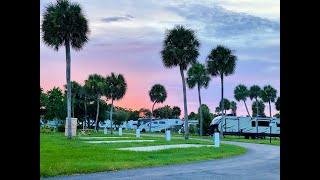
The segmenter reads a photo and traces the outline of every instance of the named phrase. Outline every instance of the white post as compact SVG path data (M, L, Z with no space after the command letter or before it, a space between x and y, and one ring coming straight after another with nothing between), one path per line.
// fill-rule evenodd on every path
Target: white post
M118 130L119 136L122 136L122 129L123 128L119 127L119 132Z
M107 128L105 126L104 130L104 134L107 134Z
M140 138L140 129L136 129L136 138Z
M220 147L220 139L219 135L221 135L217 132L215 132L214 135L214 146L216 147Z
M171 136L169 128L167 131L166 129L166 141L170 141L171 140Z
M76 136L77 126L77 118L71 118L71 133L72 131L71 135L73 136ZM67 134L68 130L68 118L66 118L65 129L65 136L68 136L68 132Z

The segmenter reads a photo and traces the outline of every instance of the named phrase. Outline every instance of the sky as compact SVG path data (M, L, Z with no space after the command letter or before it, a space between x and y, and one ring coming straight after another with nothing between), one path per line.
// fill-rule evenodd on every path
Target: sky
M164 67L160 54L166 31L171 29L176 25L183 25L194 30L200 42L198 62L204 63L210 51L218 45L223 45L231 49L238 59L235 73L224 78L224 90L225 98L235 101L233 91L238 84L243 84L249 87L255 84L261 86L270 85L277 89L277 95L280 96L280 0L160 0L73 0L81 5L85 15L88 19L90 28L89 41L81 51L71 50L71 80L76 81L83 84L90 74L96 73L105 76L112 72L124 74L128 87L125 95L122 100L116 101L114 105L134 109L147 108L151 109L152 105L148 92L154 84L159 83L165 86L168 95L164 103L155 105L158 107L167 105L180 107L183 115L183 97L181 76L178 67L169 69ZM63 85L66 84L66 70L65 51L63 47L56 51L45 45L41 39L41 29L40 31L40 86L47 91L55 86L63 89ZM212 76L208 89L201 89L202 103L207 105L213 113L221 98L221 88L220 79ZM188 113L197 111L199 106L197 89L187 89ZM40 0L40 26L45 8L53 0ZM237 115L247 115L243 102L237 102ZM248 98L247 103L251 114L251 105L252 101ZM270 114L266 103L265 114ZM271 112L276 113L273 103Z

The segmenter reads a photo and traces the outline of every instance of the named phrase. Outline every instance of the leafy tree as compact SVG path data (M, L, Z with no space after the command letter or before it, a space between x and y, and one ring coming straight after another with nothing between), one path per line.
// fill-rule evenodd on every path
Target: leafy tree
M255 118L257 115L264 117L265 117L265 112L264 114L265 106L263 102L264 101L259 100L258 101L254 101L252 104L252 113ZM257 114L257 110L258 112L260 114Z
M139 111L130 111L129 114L128 120L138 120L139 118Z
M199 119L198 118L198 115L196 113L192 112L189 114L189 115L188 119L195 120Z
M201 106L203 107L201 107L203 114L203 132L204 134L208 134L209 132L209 130L210 124L214 116L210 111L210 110L207 105L203 104ZM200 109L199 107L198 111L198 113Z
M273 86L268 85L266 87L265 85L261 93L261 97L263 101L263 102L267 102L269 105L269 113L270 117L272 117L271 108L271 102L275 102L275 100L277 96L277 90L272 87Z
M127 88L127 84L122 74L118 74L111 73L111 75L106 77L105 82L106 83L105 90L105 96L109 99L111 100L110 120L111 122L111 134L113 134L112 121L113 123L112 117L113 105L113 101L122 99L126 92Z
M144 118L152 116L151 115L151 111L150 110L145 108L141 108L139 111L139 117Z
M57 87L54 87L54 88L48 91L47 94L48 98L47 99L47 112L45 115L45 119L57 119L64 120L64 119L66 116L65 108L64 103L64 97L61 89Z
M172 110L172 114L174 118L178 118L181 114L181 109L177 106L173 106Z
M188 122L187 99L186 94L186 84L184 75L184 71L187 69L190 64L195 63L197 58L199 54L199 48L200 44L198 40L195 35L194 31L186 28L182 26L177 26L171 30L167 31L165 39L163 43L163 49L161 52L163 63L165 67L170 68L179 66L182 82L184 102L184 107L185 139L189 139Z
M192 65L192 67L188 70L187 75L188 73L187 81L188 87L192 89L193 88L196 86L197 86L199 102L199 106L200 108L201 106L201 94L200 90L202 87L207 88L209 84L210 78L205 66L199 63L196 63ZM200 117L200 134L202 137L203 133L203 122L202 113L201 107L199 113Z
M279 96L276 101L275 104L276 110L280 111L280 96Z
M72 99L71 105L72 103L72 115L73 119L75 117L74 112L75 110L74 105L75 107L76 103L80 103L77 101L79 101L80 91L82 87L81 86L78 82L74 81L69 82L71 83L71 96L72 94L71 98L72 97L71 101ZM64 86L65 90L65 94L67 94L68 89L67 87L69 86L65 85Z
M154 107L156 103L162 103L166 100L167 94L166 90L164 86L160 84L155 84L155 86L154 84L149 92L149 95L150 99L153 103L151 111L151 114L150 125L152 121L152 119ZM150 126L150 133L151 131L151 125Z
M41 118L45 115L46 111L47 104L48 100L48 97L46 93L42 91L44 90L40 87L40 116Z
M241 85L236 86L236 88L234 90L234 97L237 101L241 102L239 101L243 101L244 104L247 112L250 117L250 114L246 104L246 100L248 96L249 98L249 91L245 85L239 84Z
M254 99L255 99L256 102L258 102L258 98L261 97L261 88L257 85L253 85L252 87L251 85L249 92L249 96L251 100ZM259 108L260 107L256 106L256 110L257 114L256 112L255 115L260 114L259 112ZM256 104L257 106L257 103Z
M228 76L234 73L235 71L237 58L233 53L231 50L226 47L219 45L216 48L212 49L212 50L208 56L206 63L207 63L207 68L209 73L213 76L220 76L221 82L221 102L224 98L224 92L223 88L224 80L224 76ZM224 107L224 103L222 103L221 110L223 116L225 111L226 107Z
M80 50L88 40L87 36L89 31L87 19L85 17L79 4L77 3L72 3L67 0L57 0L56 4L52 4L52 3L47 6L43 15L43 20L41 29L43 33L42 38L45 44L53 48L58 51L59 47L64 46L66 51L66 77L68 89L67 96L67 114L69 125L68 138L71 139L71 90L70 75L71 63L71 59L70 46L76 50Z
M118 110L120 111L116 111L114 115L114 120L113 122L118 129L120 125L124 122L128 120L128 115L129 115L126 111L122 110Z
M98 129L98 125L99 113L100 99L103 94L104 94L105 90L105 78L100 75L96 74L91 74L85 82L85 87L90 96L95 97L96 105L96 111L95 128L96 132Z

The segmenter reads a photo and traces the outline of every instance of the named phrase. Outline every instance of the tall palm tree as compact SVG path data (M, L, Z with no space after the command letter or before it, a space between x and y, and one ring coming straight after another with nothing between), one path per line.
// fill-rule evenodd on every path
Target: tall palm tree
M192 89L193 88L196 86L197 86L198 92L199 105L200 121L200 136L204 135L203 134L203 115L201 105L202 105L201 100L201 95L200 90L202 87L207 88L209 84L210 78L205 66L199 63L196 63L192 65L192 67L188 70L187 75L188 73L187 81L188 87Z
M261 88L257 85L253 85L252 87L251 85L249 92L249 96L251 100L253 99L257 100L255 101L258 102L258 98L261 97ZM259 107L257 102L256 104L256 109L257 111L256 116L260 115L259 114Z
M226 114L226 111L230 109L230 101L228 99L224 98L223 100L223 104L221 100L219 104L220 108L221 111L222 107L224 107L224 114Z
M269 113L270 117L272 117L271 110L271 102L275 102L275 100L277 96L277 90L271 86L269 85L266 86L265 85L261 93L261 98L264 102L268 102L269 106Z
M198 39L197 39L193 30L184 27L180 25L181 26L177 26L171 30L167 31L165 39L163 43L163 49L161 52L163 63L165 67L170 68L174 67L179 66L182 82L183 89L184 105L184 121L185 135L185 139L189 139L188 122L187 100L186 93L186 84L184 74L184 72L190 64L195 63L197 58L199 54L199 48L200 44Z
M208 72L213 76L220 76L221 82L221 102L223 101L224 97L224 93L223 84L224 76L232 75L235 71L237 58L230 49L219 44L216 48L212 49L212 50L208 56L206 61L207 65ZM221 109L223 120L224 118L224 103L222 103L222 105Z
M150 99L153 103L152 109L151 111L150 128L150 133L151 131L151 126L152 122L153 114L154 107L156 103L162 103L166 100L167 94L166 90L164 86L160 84L155 84L155 86L154 84L149 92L149 95Z
M230 108L232 111L232 113L235 117L236 115L237 106L236 102L232 101L230 103Z
M116 74L112 72L111 75L106 77L105 82L106 83L105 94L106 97L111 100L110 120L111 122L111 134L113 134L112 119L113 107L113 103L115 100L119 100L122 99L126 92L127 88L127 84L123 75L121 74Z
M176 118L178 118L181 114L181 110L178 106L174 106L172 109L172 115Z
M88 40L87 35L89 31L88 24L87 20L83 14L81 7L78 3L71 3L67 0L57 0L56 4L49 4L46 9L43 15L43 20L41 29L43 33L42 38L45 44L57 50L62 46L65 46L66 52L66 77L68 89L67 94L67 108L68 130L68 138L71 139L72 138L71 125L71 96L70 69L71 61L70 46L76 50L80 50Z
M77 97L79 97L81 88L81 86L78 82L74 81L71 81L71 88L72 100L71 105L72 103L72 116L74 119L74 112L75 108L74 107L77 100L78 100ZM68 89L68 86L66 85L64 85L65 90L67 93Z
M275 106L276 110L280 111L280 96L279 96L276 101L275 104Z
M104 94L105 86L105 80L103 76L96 74L91 74L85 82L86 89L87 89L89 94L94 97L97 103L96 119L95 122L95 130L97 131L99 113L100 103L99 104L101 96Z
M247 112L249 116L250 117L251 117L247 107L246 102L247 97L249 97L249 91L245 85L239 84L234 90L234 97L237 101L241 102L239 101L243 101L244 104Z

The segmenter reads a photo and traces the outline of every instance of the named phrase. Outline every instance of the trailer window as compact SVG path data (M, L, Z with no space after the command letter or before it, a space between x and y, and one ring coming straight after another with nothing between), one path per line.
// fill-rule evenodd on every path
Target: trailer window
M252 121L252 127L255 127L256 126L256 122L254 121Z
M164 121L160 121L159 124L165 124L165 122Z
M153 122L153 124L158 124L158 122Z
M178 124L178 121L176 121L176 124Z
M258 121L258 126L267 127L269 127L269 121Z

